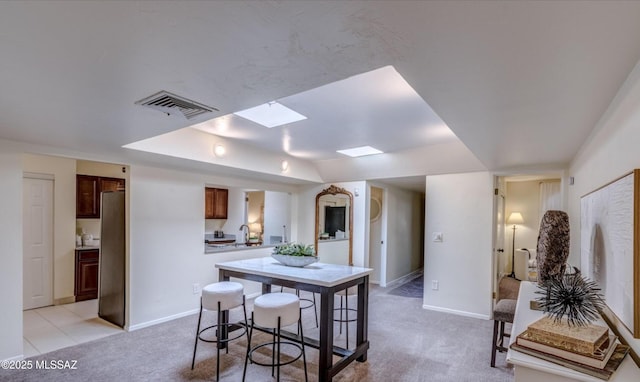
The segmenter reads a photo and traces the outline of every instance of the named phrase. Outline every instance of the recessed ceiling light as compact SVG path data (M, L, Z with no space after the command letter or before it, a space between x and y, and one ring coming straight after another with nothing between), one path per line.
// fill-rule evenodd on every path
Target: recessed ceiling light
M219 157L221 157L225 155L226 151L225 147L223 145L219 144L217 144L214 148L214 154Z
M350 148L352 149L337 150L337 152L346 155L353 157L357 157L369 155L379 154L383 153L383 152L370 146L361 146L363 147Z
M269 128L283 125L307 119L307 117L292 110L283 105L274 101L268 103L233 113L236 115Z

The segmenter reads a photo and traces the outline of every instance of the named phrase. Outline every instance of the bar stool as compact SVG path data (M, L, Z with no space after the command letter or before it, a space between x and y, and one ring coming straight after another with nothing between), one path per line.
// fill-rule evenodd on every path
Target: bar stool
M299 289L295 289L295 294L300 298L301 304L301 309L303 310L311 308L313 308L315 316L316 329L317 328L319 328L318 313L316 308L316 304L315 293L312 292L312 299L305 298L301 298L300 295L300 291ZM280 290L281 294L284 290L284 288L282 285ZM304 302L307 305L303 305ZM300 335L299 331L297 335Z
M339 322L339 333L342 334L342 329L343 323L345 323L346 329L346 348L349 349L349 323L357 321L357 316L354 318L349 318L349 312L355 312L357 315L357 310L349 307L348 301L348 297L352 296L357 294L357 287L352 287L336 292L335 295L340 296L340 307L333 310L335 311L339 311L339 318L335 318L334 314L334 322Z
M513 323L518 295L520 286L520 281L514 278L508 277L503 277L498 281L497 302L493 311L494 326L492 344L491 367L495 367L495 363L496 351L504 352L508 349L504 345L504 337L510 337L510 333L505 333L505 323Z
M207 285L202 290L200 310L191 368L193 371L194 367L197 347L199 340L206 342L217 344L216 369L216 381L219 380L219 368L220 350L226 343L226 351L228 354L228 342L239 338L243 335L247 333L248 326L245 299L243 292L243 284L235 282L224 281ZM243 306L245 325L239 334L233 337L224 339L220 339L220 330L228 331L233 324L224 321L224 311L235 308L240 306ZM203 310L217 311L217 320L215 324L200 330ZM203 333L208 330L215 328L216 339L207 339L202 337Z
M274 374L274 366L277 370L277 381L280 381L280 367L292 363L302 357L304 366L305 380L308 381L304 339L301 318L300 300L295 294L287 293L267 293L255 299L248 339L247 349L242 380L245 381L248 361L261 366L271 366L272 370L272 377ZM254 325L268 329L272 329L273 337L273 341L264 343L251 347L251 341ZM302 340L300 345L289 341L281 341L281 328L296 323L297 322ZM253 352L261 348L272 344L272 359L270 364L259 362L253 359ZM296 357L286 362L281 362L281 344L288 344L296 347L300 350L300 354Z

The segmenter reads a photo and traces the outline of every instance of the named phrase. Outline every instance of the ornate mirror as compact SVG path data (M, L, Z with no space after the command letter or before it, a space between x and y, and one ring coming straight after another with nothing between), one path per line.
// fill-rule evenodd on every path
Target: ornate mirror
M317 254L322 256L324 262L337 263L352 265L353 262L352 255L353 211L353 196L350 192L342 188L332 185L316 195L315 232L314 244Z

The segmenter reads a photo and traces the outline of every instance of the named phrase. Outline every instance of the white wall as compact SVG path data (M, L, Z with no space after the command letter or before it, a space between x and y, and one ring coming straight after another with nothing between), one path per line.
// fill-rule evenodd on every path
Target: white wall
M509 217L512 212L520 212L525 223L516 225L515 240L515 250L513 253L516 265L515 271L518 272L518 266L523 259L517 257L524 255L517 249L524 248L536 248L540 222L539 209L539 201L540 189L538 180L532 181L524 181L506 182L505 219ZM502 258L499 264L504 264L504 268L497 270L505 274L510 274L512 267L511 262L512 256L513 232L513 225L505 223L505 229ZM522 276L518 273L518 277Z
M291 207L292 199L290 193L283 192L265 191L264 196L264 237L263 242L266 244L270 244L270 236L285 236L283 225L286 227L286 239L291 242L291 227L292 223L291 218Z
M129 328L134 329L193 312L198 307L199 295L192 292L192 284L196 283L202 286L218 280L218 272L214 265L218 262L254 257L265 257L271 252L271 248L249 250L220 253L204 254L203 238L204 232L203 216L205 184L227 185L231 189L256 188L283 191L293 191L281 185L263 184L259 182L216 177L199 174L140 166L131 166L131 185L129 279ZM259 291L259 286L246 281L247 294ZM243 207L243 203L232 200L230 191L229 209Z
M387 229L386 284L392 283L419 269L422 264L423 248L422 244L424 228L424 208L422 202L423 194L386 185L384 203L387 203Z
M23 171L29 172L54 175L54 236L53 240L54 246L54 262L53 266L54 284L54 303L68 303L74 301L75 258L76 206L76 161L72 159L48 156L25 154L23 158Z
M640 66L637 65L602 118L590 138L581 149L570 165L569 175L574 177L576 183L568 188L568 199L571 230L570 262L574 264L580 264L580 197L621 176L636 168L640 168L640 152L637 147L640 140ZM636 352L640 355L640 339L633 339L628 331L621 324L616 323L623 336ZM636 296L636 304L640 304L640 297ZM635 264L637 270L640 264Z
M508 218L512 212L519 212L523 215L524 224L517 224L515 248L529 248L537 246L537 239L540 221L539 212L539 181L524 181L522 182L506 182L506 191L505 216L508 220ZM509 253L509 262L507 265L510 272L510 260L513 225L505 224L505 253Z
M78 174L99 176L116 178L127 179L128 177L128 167L120 164L116 164L83 160L76 160L76 173ZM126 168L124 172L122 171L123 167Z
M489 319L491 313L492 293L491 289L493 190L493 177L487 172L427 176L426 181L425 273L424 308ZM443 242L431 241L434 232L442 232ZM439 290L431 290L432 280L439 280Z
M23 325L22 309L23 305L22 296L23 285L22 272L23 265L22 242L22 156L14 151L9 144L0 140L0 179L2 183L2 198L0 198L0 256L1 260L0 273L0 303L2 314L0 314L0 360L20 357L23 353L22 329Z

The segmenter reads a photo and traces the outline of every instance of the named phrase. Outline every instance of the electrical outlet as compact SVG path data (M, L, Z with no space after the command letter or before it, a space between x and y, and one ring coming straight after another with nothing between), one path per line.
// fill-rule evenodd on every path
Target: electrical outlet
M432 290L438 290L439 288L439 284L438 280L432 280Z
M194 294L199 294L200 292L200 285L199 283L196 283L192 284L193 295Z

